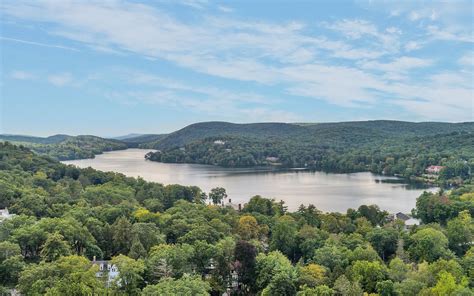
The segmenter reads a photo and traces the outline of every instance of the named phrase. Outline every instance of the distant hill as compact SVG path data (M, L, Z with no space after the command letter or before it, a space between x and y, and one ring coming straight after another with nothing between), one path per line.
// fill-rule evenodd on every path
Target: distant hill
M87 135L74 136L64 135L56 135L48 137L38 137L18 135L0 135L0 141L7 141L18 145L22 145L29 148L35 152L42 155L46 155L59 160L66 160L88 158L94 158L95 155L100 154L105 151L119 150L128 148L127 144L117 140L111 139L106 139L95 136Z
M474 164L474 122L458 123L423 122L419 123L396 121L378 120L352 122L303 124L273 123L238 124L223 122L207 122L194 124L167 135L156 141L139 145L143 148L152 148L160 151L147 154L147 159L154 161L178 163L195 163L216 165L228 167L275 166L290 168L307 168L335 172L353 172L368 171L381 174L402 176L409 178L422 178L428 165L440 165L446 167L443 180L447 182L460 182L468 177L470 163Z
M21 135L12 135L0 134L0 140L4 141L17 142L35 143L40 144L53 144L61 142L67 139L72 137L72 136L61 134L59 134L47 137L40 137Z
M133 148L139 147L140 144L155 142L160 140L167 136L167 134L141 134L143 135L138 135L133 137L123 138L121 141L125 143L130 147Z
M239 124L224 122L205 122L193 124L167 135L163 135L160 139L147 143L144 141L141 147L145 148L164 149L170 149L174 147L182 147L195 141L213 137L226 136L241 137L263 139L292 139L306 142L308 141L327 141L336 140L346 142L351 139L355 140L379 138L383 138L391 136L417 136L438 134L463 131L474 132L474 122L462 123L451 123L429 122L416 123L399 121L378 120L376 121L364 121L329 123L317 123L313 124L309 123L300 124L282 123L261 123Z
M111 139L120 140L124 140L126 139L138 137L143 135L144 134L134 133L129 133L131 134L123 135L124 136L111 137Z
M258 137L282 137L299 134L303 131L302 127L297 125L284 123L262 123L240 124L225 122L214 122L205 122L192 124L175 132L171 133L156 141L141 145L146 148L163 149L182 146L197 140L203 139L208 137L227 136Z

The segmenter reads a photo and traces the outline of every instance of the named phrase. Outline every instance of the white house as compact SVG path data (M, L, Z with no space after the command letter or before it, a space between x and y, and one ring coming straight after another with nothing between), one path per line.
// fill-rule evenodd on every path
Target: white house
M0 209L0 223L4 221L5 220L11 219L11 218L15 216L14 214L10 214L7 208L3 209Z
M110 286L113 281L119 276L119 271L116 265L104 260L97 260L96 261L95 256L92 262L93 265L97 265L99 267L99 271L96 273L96 277L103 278L103 277L107 277L106 282L107 286Z

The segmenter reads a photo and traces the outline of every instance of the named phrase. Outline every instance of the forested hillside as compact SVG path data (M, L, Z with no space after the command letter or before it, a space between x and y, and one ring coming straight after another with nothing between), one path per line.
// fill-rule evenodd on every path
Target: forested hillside
M136 148L140 146L141 144L145 144L155 142L162 139L167 135L165 134L143 134L145 135L141 135L120 139L120 140L128 145L128 147L132 148Z
M469 177L469 165L474 166L474 123L461 123L457 124L428 122L424 123L416 123L392 121L367 121L365 122L350 122L295 125L280 123L254 124L235 124L214 122L195 124L168 135L156 142L142 146L161 150L147 155L147 159L164 162L198 163L232 167L265 166L269 165L288 168L296 167L336 172L349 172L368 171L416 179L420 179L429 165L446 166L438 181L446 183L457 183Z
M166 186L117 174L66 166L48 157L34 154L29 149L0 142L0 208L8 207L12 216L0 220L0 289L2 294L15 287L24 295L221 295L226 291L234 295L362 295L367 292L382 295L473 295L474 280L474 251L473 242L474 187L470 179L463 186L450 192L424 193L418 200L414 214L422 221L423 225L406 228L401 220L392 221L386 212L373 205L350 209L345 213L323 213L314 205L301 206L296 212L288 212L283 203L255 196L240 211L220 205L226 194L224 188L215 188L207 195L198 188L175 185ZM93 263L94 258L106 260L118 268L118 275L107 283L107 273L97 277L98 265Z
M56 135L44 138L37 137L10 135L0 135L0 141L9 141L15 144L22 145L29 148L40 155L46 155L59 160L67 160L89 158L94 158L96 154L100 154L105 151L109 151L125 149L128 147L127 144L117 140L108 139L87 135L76 136L60 135Z

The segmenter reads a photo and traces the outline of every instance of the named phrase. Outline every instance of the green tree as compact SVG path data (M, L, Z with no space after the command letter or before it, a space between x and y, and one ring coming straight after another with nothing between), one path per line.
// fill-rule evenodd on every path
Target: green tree
M288 259L280 251L274 251L267 254L259 254L257 257L257 285L259 288L268 291L265 293L280 293L283 291L290 293L289 295L297 293L295 285L297 280L297 274L296 270ZM286 295L284 294L266 294L269 295Z
M257 255L256 247L250 243L242 240L237 242L235 247L234 254L235 261L234 263L235 269L237 273L239 282L244 285L244 291L253 291L255 287L256 277L256 253Z
M128 256L134 259L138 259L146 257L147 253L145 249L139 239L136 237L137 238L133 239L132 243Z
M18 288L21 293L25 295L84 295L105 294L105 289L103 283L96 277L97 267L91 265L90 261L83 257L74 255L72 256L60 257L57 261L51 262L43 262L39 264L31 264L21 272L19 280Z
M259 235L260 231L260 229L257 221L254 216L249 215L245 215L245 216L240 217L239 222L237 228L237 232L243 240L247 240L257 239Z
M272 234L270 244L270 250L279 250L288 257L293 259L295 256L296 246L297 226L296 222L291 216L285 215L278 218L275 225L272 229Z
M398 237L398 233L396 229L392 228L376 228L367 233L367 238L379 255L384 261L394 254L397 249Z
M420 230L415 233L410 237L411 241L408 251L411 257L419 262L423 261L432 262L439 258L451 256L447 248L448 244L448 240L444 234L440 231L432 228L426 228Z
M215 205L220 204L226 197L227 199L227 194L225 189L221 187L217 187L210 190L209 197Z
M153 283L154 282L165 277L171 277L178 278L187 273L192 273L193 266L192 264L192 260L194 256L194 248L188 244L174 245L161 244L151 248L149 256L147 260L147 264L149 272L149 277Z
M305 266L301 266L297 269L299 278L299 283L301 287L305 285L310 288L313 288L317 286L325 284L328 280L326 274L327 272L325 268L317 264L311 263Z
M394 287L394 283L390 280L387 280L383 281L377 282L376 286L376 290L379 295L382 296L395 296L396 294Z
M59 257L66 256L70 255L70 248L64 240L64 237L58 232L54 232L56 233L49 234L46 241L42 247L41 256L45 261L49 262L57 260Z
M140 288L143 284L143 274L145 270L145 263L141 260L135 260L131 258L124 255L119 255L112 258L111 263L116 266L119 272L119 276L115 280L113 284L113 289L118 293L123 293L126 295L138 295L140 292Z
M389 264L389 276L392 281L396 282L400 282L406 279L407 274L410 269L410 265L409 265L404 262L400 258L396 257L397 258L392 259Z
M471 216L467 210L459 213L458 217L455 218L447 222L447 235L449 243L449 248L453 251L459 256L462 256L469 248L474 238L474 222L471 217Z
M458 291L459 292L463 290L467 285L467 281L463 282L459 284L456 283L456 279L450 273L443 271L438 275L438 280L435 286L430 290L433 295L442 296L447 296L456 295Z
M329 287L325 285L322 285L312 288L305 286L302 287L300 291L295 295L299 296L330 296L334 295L334 290Z
M332 279L336 278L343 273L345 269L349 264L349 257L350 251L346 248L341 246L333 245L326 245L316 250L314 256L313 261L318 264L324 266L330 270L332 274Z
M113 240L115 252L117 254L128 254L131 246L133 236L132 235L132 225L127 218L122 216L123 217L118 218L112 226Z
M356 281L360 283L365 291L370 292L375 292L377 283L382 281L387 278L387 270L385 266L379 262L357 261L353 263L350 269L350 273L354 281Z
M17 255L15 256L10 256L4 260L0 261L0 285L9 286L14 286L18 283L18 279L21 272L25 267L26 265L23 260L23 256Z
M334 289L334 295L341 296L359 296L363 294L363 291L358 283L359 282L351 282L345 275L341 275L334 283L333 287Z
M166 278L161 280L158 284L153 285L149 285L144 288L142 295L147 296L166 296L183 295L202 296L209 295L211 288L209 284L201 279L197 276L192 277L188 276L185 276L179 279Z

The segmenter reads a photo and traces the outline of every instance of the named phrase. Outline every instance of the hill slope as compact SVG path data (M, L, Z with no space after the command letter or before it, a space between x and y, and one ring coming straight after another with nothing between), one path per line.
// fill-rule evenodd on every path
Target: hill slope
M94 158L95 155L100 154L105 151L119 150L128 148L127 144L117 140L107 139L89 135L72 136L66 135L56 135L44 138L38 137L15 135L0 135L0 141L8 141L18 145L22 145L29 148L35 152L42 155L46 155L59 160L67 160L89 158Z
M445 123L429 122L417 123L394 121L364 121L354 122L308 124L265 123L257 124L236 124L221 122L210 122L194 124L166 136L162 139L141 146L160 150L157 152L148 154L147 159L164 162L211 164L227 167L245 167L270 165L289 168L302 167L333 172L349 172L368 171L390 175L398 175L410 178L423 176L426 166L433 165L446 165L446 180L456 177L466 178L469 170L467 163L474 163L474 123Z

